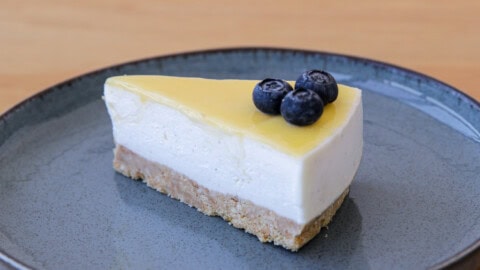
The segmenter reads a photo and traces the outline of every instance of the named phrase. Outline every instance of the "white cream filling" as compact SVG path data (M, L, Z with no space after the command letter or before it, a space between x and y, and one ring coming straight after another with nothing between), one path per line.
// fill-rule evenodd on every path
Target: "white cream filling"
M202 186L214 191L237 196L273 211L300 224L305 224L322 213L350 184L360 163L363 145L363 119L362 106L360 98L346 124L339 128L338 132L305 156L294 157L252 138L231 133L189 117L175 109L149 100L144 100L138 95L120 88L106 84L104 93L107 108L113 122L113 134L115 142L151 161L157 162L185 175Z

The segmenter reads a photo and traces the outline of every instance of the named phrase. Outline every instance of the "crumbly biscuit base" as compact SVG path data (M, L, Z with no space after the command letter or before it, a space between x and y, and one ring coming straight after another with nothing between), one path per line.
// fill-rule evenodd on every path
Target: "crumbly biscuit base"
M193 180L165 166L148 160L120 145L116 145L113 164L115 169L126 176L135 179L141 179L149 186L169 196L196 208L201 212L210 216L220 216L235 227L243 229L247 232L256 235L261 242L272 242L276 245L280 245L289 250L296 251L318 234L322 227L326 227L348 194L349 188L344 191L333 204L328 207L322 214L307 224L301 225L270 210L255 204L248 200L210 190L199 185Z

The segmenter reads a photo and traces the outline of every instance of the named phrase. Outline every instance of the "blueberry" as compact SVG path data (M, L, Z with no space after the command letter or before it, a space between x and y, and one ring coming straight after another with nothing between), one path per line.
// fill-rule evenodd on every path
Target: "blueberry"
M257 84L254 89L252 95L255 106L261 111L268 114L276 115L280 114L280 108L282 100L288 92L293 91L292 86L285 81L280 79L276 79L266 78Z
M304 126L309 125L315 123L319 119L323 112L323 102L319 95L313 91L308 89L304 89L300 88L290 92L286 95L281 104L281 113L285 120L290 123L296 125L300 126Z
M295 84L295 88L303 88L312 90L316 92L322 99L325 105L331 103L337 99L338 95L338 87L336 81L332 75L325 71L319 70L310 70L301 74L299 78L297 79Z

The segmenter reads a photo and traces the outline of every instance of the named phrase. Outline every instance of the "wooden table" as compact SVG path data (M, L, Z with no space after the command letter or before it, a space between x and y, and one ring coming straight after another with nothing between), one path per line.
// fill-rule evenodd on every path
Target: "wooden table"
M335 1L279 1L275 4L258 4L258 0L232 1L210 0L205 1L141 0L136 1L90 0L82 1L36 0L2 0L0 6L0 113L33 94L53 84L94 69L144 57L210 48L249 46L270 46L319 50L361 56L392 63L427 74L454 86L480 101L480 0L461 0L453 1L425 0L383 1L377 0L357 1L353 0Z

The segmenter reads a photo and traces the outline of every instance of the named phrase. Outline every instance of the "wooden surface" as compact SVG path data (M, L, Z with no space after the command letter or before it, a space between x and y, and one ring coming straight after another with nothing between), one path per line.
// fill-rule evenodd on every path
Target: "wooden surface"
M243 46L269 46L321 50L365 57L392 63L424 73L454 86L480 101L480 0L459 0L455 1L429 0L382 1L378 0L356 1L352 0L338 1L225 1L217 0L195 1L101 0L71 1L49 0L0 0L0 113L33 94L53 84L92 70L130 60L151 56L202 49Z

